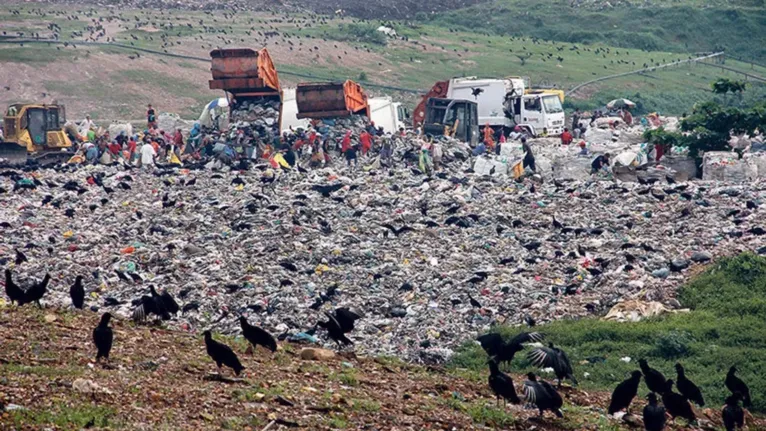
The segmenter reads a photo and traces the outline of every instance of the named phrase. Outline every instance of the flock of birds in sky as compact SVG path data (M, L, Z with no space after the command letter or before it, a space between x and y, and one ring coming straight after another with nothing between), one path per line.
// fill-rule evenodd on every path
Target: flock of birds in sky
M574 387L578 384L572 365L566 353L551 342L547 347L540 344L545 335L537 332L522 332L508 341L495 332L482 335L477 340L488 356L489 375L488 383L498 402L522 404L511 377L499 369L501 364L511 362L517 353L531 343L538 344L528 354L529 361L536 367L552 369L558 382L557 388L529 372L523 384L523 395L526 406L535 406L541 418L546 410L562 418L563 399L556 388L561 389L563 380L569 380ZM629 408L637 394L642 376L649 391L648 403L643 410L644 427L648 431L662 431L666 425L666 414L673 418L682 417L692 424L696 418L691 402L703 408L705 404L701 389L688 378L682 365L676 364L677 380L668 379L659 371L649 366L645 359L640 359L640 368L614 389L608 409L610 415ZM737 368L732 365L723 383L731 393L721 414L727 431L741 429L744 425L744 412L740 402L747 408L752 406L749 388L736 374ZM159 293L150 284L149 293L134 301L132 319L136 322L144 322L148 319L168 320L180 311L179 305L167 291ZM338 308L332 313L325 312L328 321L319 322L310 333L321 327L325 329L329 338L341 347L354 344L347 336L361 316L348 308ZM5 268L5 292L11 302L20 306L35 303L42 308L40 301L46 293L51 277L47 273L42 280L24 289L14 281L11 269ZM204 334L206 352L217 366L220 377L222 365L231 368L238 377L244 368L237 355L229 346L214 339L208 329ZM96 361L108 360L114 341L114 335L110 323L112 316L109 312L103 314L92 335L97 352ZM260 345L273 353L277 351L277 339L264 329L250 324L243 315L239 319L243 337L255 348ZM83 309L85 294L82 276L77 276L69 291L72 305L76 309ZM24 254L18 250L15 263L21 266L26 260Z

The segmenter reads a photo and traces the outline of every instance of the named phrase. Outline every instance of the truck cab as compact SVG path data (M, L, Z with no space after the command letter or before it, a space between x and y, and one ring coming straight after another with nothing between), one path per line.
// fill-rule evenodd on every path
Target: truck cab
M515 124L528 127L532 135L540 135L545 129L549 135L558 135L563 133L565 119L563 107L558 96L554 94L537 93L523 94L509 93L506 97L506 114L513 119Z
M390 97L377 97L369 99L370 115L370 120L374 123L376 127L382 127L385 132L395 133L402 128L406 128L406 122L410 116L408 111L400 102L393 102Z
M448 135L474 146L478 143L479 133L478 114L477 103L472 101L464 100L434 98L430 98L427 103L426 107L424 127L424 133L439 136Z

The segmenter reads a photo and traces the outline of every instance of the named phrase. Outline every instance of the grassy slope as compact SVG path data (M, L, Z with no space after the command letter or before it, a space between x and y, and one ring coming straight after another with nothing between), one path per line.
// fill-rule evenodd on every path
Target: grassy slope
M467 31L475 26L454 33L441 22L451 20L451 14L436 18L437 22L428 24L397 24L399 33L410 38L409 42L391 41L384 47L366 39L355 39L339 26L351 24L351 20L332 20L327 24L299 30L287 21L275 22L278 17L242 13L230 20L216 14L217 19L229 26L225 37L235 41L229 46L247 46L260 47L262 43L245 34L252 26L259 30L274 27L293 37L310 35L330 41L337 40L340 50L349 52L341 59L328 55L321 62L311 63L306 52L278 56L277 67L284 72L306 73L329 79L357 79L363 71L371 82L410 88L428 89L436 80L465 75L490 76L522 75L531 77L534 84L552 84L566 88L599 76L629 71L641 67L644 63L653 64L686 58L686 54L611 47L608 53L594 53L598 49L610 48L601 41L587 46L578 43L580 55L570 49L571 43L534 41L529 38L488 36ZM709 83L720 76L738 79L738 75L705 66L684 66L678 68L604 82L582 90L580 98L593 98L587 101L572 99L573 103L586 108L595 107L611 98L628 96L645 105L645 110L676 114L689 110L691 103L710 97ZM95 89L84 90L87 98L100 102L115 103L104 89L148 85L188 97L188 107L180 113L192 117L212 94L206 87L206 64L148 57L188 72L189 67L198 69L194 80L176 78L171 71L140 73L142 69L110 72L106 79L92 82ZM167 35L170 42L184 42L183 52L206 58L210 44L220 44L219 35L199 33L183 26L203 18L209 21L211 16L196 12L174 11L177 27L168 32L119 29L119 33L109 33L124 43L133 42L135 46L162 50L160 35ZM0 63L11 61L39 65L55 60L75 65L78 61L70 48L57 51L54 47L37 46L30 48L0 46ZM6 11L0 11L1 28L42 28L52 20L63 27L62 39L71 38L70 33L85 26L89 17L83 15L80 21L70 21L60 16L11 15ZM114 115L141 117L146 95L110 108ZM728 66L766 76L766 69L727 59ZM766 86L753 84L747 94L754 100L766 96ZM130 53L114 49L88 48L93 52L105 52L114 57L123 59ZM46 82L56 89L66 90L66 82L57 83L56 73L51 73ZM531 7L530 14L543 13L536 8L560 7L543 2ZM356 54L369 48L372 59L360 61ZM536 26L528 29L519 23L519 32L534 35ZM488 17L492 20L503 18L504 11L493 11ZM295 83L304 80L284 74L283 81ZM523 65L517 55L533 54ZM125 11L126 16L143 16L141 11ZM280 40L281 45L269 44L270 49L284 49L285 42ZM508 10L517 14L516 3L511 2ZM631 10L616 8L609 16ZM545 24L546 32L558 26ZM169 52L178 52L179 48L169 47ZM607 38L608 43L616 44L615 39ZM196 42L195 37L202 37L204 41ZM416 98L411 96L407 100L414 103ZM131 34L138 37L137 41L130 39ZM122 94L130 100L129 91ZM466 13L454 16L470 16Z
M476 17L482 17L482 29L500 34L523 35L575 43L604 43L619 47L680 52L710 51L724 48L735 56L766 63L766 49L756 35L762 35L766 30L766 4L761 0L717 1L701 1L693 0L675 1L667 0L653 1L650 6L640 1L610 2L616 5L608 8L605 1L590 1L579 7L570 7L573 2L566 0L555 0L543 2L532 2L517 0L495 0L489 5L477 5L463 10L451 11L436 19L441 22L474 30L477 24Z
M701 387L708 406L715 408L722 405L727 392L723 382L730 365L737 365L740 377L749 384L754 404L753 411L766 413L766 378L762 372L766 367L766 307L766 258L744 255L717 263L680 290L679 299L684 306L692 308L692 313L674 315L633 323L619 323L588 319L576 321L562 321L536 328L567 352L575 368L576 375L584 389L611 390L632 371L638 369L637 360L645 357L651 366L661 371L669 378L675 379L674 363L684 363L688 376ZM453 366L470 370L484 370L487 355L475 344L467 344L461 353L454 358ZM513 369L522 372L530 368L526 358L521 354L514 360ZM502 328L501 333L514 334L518 329ZM639 395L645 395L648 391L642 383ZM623 356L632 358L631 363L622 362Z

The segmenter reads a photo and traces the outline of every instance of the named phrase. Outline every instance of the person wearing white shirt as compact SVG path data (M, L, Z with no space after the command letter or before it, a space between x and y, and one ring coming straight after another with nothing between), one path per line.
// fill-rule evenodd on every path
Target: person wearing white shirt
M145 143L140 150L142 167L149 169L154 163L154 158L157 154L153 147L150 143Z

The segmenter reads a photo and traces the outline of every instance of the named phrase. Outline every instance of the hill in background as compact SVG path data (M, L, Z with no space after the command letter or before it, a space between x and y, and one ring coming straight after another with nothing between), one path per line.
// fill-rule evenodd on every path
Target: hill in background
M0 85L0 104L57 100L66 104L70 118L79 118L88 113L101 120L142 118L145 104L152 101L161 111L176 112L189 119L197 116L206 102L223 93L207 90L209 51L218 47L268 47L286 86L307 81L355 79L362 82L373 96L389 94L413 106L435 81L458 76L529 76L534 86L555 86L564 90L600 77L651 68L645 73L594 83L570 95L567 107L596 108L615 97L629 97L639 104L639 111L678 115L689 110L693 103L711 98L710 83L718 78L744 79L741 72L765 78L766 68L760 65L764 49L753 34L764 34L764 8L753 2L665 2L647 6L621 1L608 8L605 2L549 2L528 4L513 0L499 0L477 4L448 0L432 14L425 5L405 21L360 20L354 17L320 16L295 10L318 9L312 3L269 5L262 2L214 3L192 0L179 3L180 9L145 8L161 1L135 0L120 8L92 7L93 1L20 4L0 11L0 28L7 36L0 40ZM652 68L724 46L728 53L722 64L720 60L661 69ZM31 34L46 38L53 34L52 23L59 27L60 43L17 43L11 36L26 38ZM741 103L748 104L766 96L766 86L751 78L751 84ZM398 38L387 38L375 29L384 22L397 30ZM101 42L116 41L125 47L83 45L88 38ZM347 13L380 18L371 12L342 9ZM99 24L107 31L99 38L89 32ZM261 11L222 9L233 5ZM348 2L373 7L377 2ZM404 7L395 1L390 9ZM732 54L748 61L734 60ZM154 50L155 55L138 49Z

